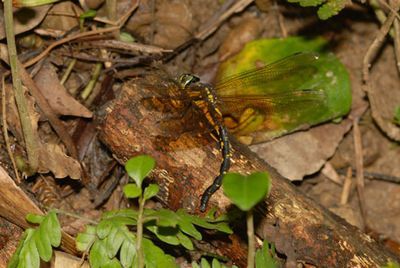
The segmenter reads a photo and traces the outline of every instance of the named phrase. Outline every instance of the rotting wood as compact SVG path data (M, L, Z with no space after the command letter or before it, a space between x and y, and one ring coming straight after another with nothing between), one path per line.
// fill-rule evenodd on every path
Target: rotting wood
M4 218L10 222L20 227L25 229L35 227L29 223L24 219L28 213L32 213L42 215L43 213L41 209L16 185L12 179L2 167L0 167L0 217ZM75 247L75 240L68 234L62 231L62 239L60 247L68 253L77 254L77 251Z
M268 200L257 207L257 236L275 244L277 250L287 256L287 265L292 266L299 262L312 264L318 267L377 267L385 265L390 259L396 261L396 257L387 252L381 245L340 218L323 208L298 190L246 147L234 142L231 171L246 173L263 170L268 171L272 178L272 190ZM156 159L157 167L151 176L160 186L161 190L158 196L163 204L172 209L183 208L193 213L199 213L200 196L218 173L221 157L215 141L208 135L194 135L188 132L170 140L162 138L163 132L160 128L160 123L164 120L160 111L146 109L143 104L143 96L152 96L151 87L144 87L140 81L125 83L118 98L105 108L101 116L101 138L122 165L130 157L141 154L148 154ZM221 254L230 257L239 265L245 263L246 254L243 247L238 247L238 238L232 235L232 242L218 247ZM209 206L217 205L222 212L229 208L229 203L220 190L211 198Z

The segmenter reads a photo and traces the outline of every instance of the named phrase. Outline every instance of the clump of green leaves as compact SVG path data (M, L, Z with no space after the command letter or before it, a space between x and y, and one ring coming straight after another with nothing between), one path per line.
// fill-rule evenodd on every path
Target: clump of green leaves
M61 242L61 228L55 212L51 210L47 215L43 216L41 215L29 214L25 217L27 221L34 224L39 224L38 228L35 229L31 228L26 229L20 241L16 251L8 264L8 268L21 267L27 268L30 267L35 268L40 266L40 259L46 262L50 261L52 254L52 247L58 247Z
M217 218L211 217L201 218L188 214L184 210L173 211L165 209L154 210L144 208L145 202L156 195L159 189L158 185L150 184L143 188L143 182L155 165L154 159L148 156L138 156L127 161L125 168L129 176L134 181L124 186L124 194L129 198L138 198L139 210L125 209L106 212L97 226L89 225L85 231L77 236L77 249L89 253L89 261L92 267L104 267L109 265L114 267L177 267L173 257L164 253L162 249L153 243L150 236L170 245L181 246L189 250L194 250L192 239L201 240L203 235L196 229L200 227L227 233L232 233L224 217ZM136 227L136 233L129 230Z
M277 263L273 258L269 249L269 244L264 241L263 247L256 252L255 250L254 219L253 218L253 208L269 194L271 186L269 174L265 172L257 172L247 176L235 173L229 173L224 176L222 186L225 194L231 201L234 204L242 210L246 212L247 231L248 241L248 257L247 268L253 268L255 264L256 268L270 268L277 267ZM274 249L272 247L272 253L274 253Z
M317 13L320 19L325 20L333 16L338 14L345 6L348 1L344 0L288 0L288 2L293 3L298 3L303 7L319 7Z

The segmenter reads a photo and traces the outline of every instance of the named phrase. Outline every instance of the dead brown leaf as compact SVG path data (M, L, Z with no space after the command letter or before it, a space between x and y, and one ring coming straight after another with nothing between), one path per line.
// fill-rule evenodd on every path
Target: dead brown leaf
M90 266L87 261L82 261L82 259L70 254L64 253L65 252L55 250L54 252L54 256L52 260L52 267L56 268L60 267L79 268L89 268Z
M80 165L78 161L66 155L58 144L52 143L46 144L40 141L39 148L39 172L42 173L53 172L56 178L63 178L69 176L73 179L79 179L81 173ZM23 144L23 139L21 127L17 108L15 104L13 92L10 85L6 85L7 107L7 122L10 129L17 139ZM31 117L31 121L34 131L34 135L38 136L38 123L40 115L35 108L35 101L30 95L26 94L28 105L28 111Z
M383 52L379 59L375 62L370 74L370 87L368 87L368 96L371 106L372 116L382 130L392 139L400 142L400 128L393 122L396 107L400 106L400 83L399 79L392 79L398 76L398 72L395 67L396 65L395 58L391 47L387 47ZM389 69L386 67L389 63L394 68Z
M81 176L81 171L79 162L73 158L66 155L63 151L60 145L52 143L46 143L48 144L43 144L39 150L39 172L42 173L52 172L56 178L64 178L68 176L73 179L79 179Z
M69 115L88 118L92 118L92 112L82 105L77 100L67 93L65 88L61 85L54 67L51 63L46 63L41 69L36 76L34 80L51 107L54 111L61 115Z
M56 4L49 10L48 14L41 24L39 28L46 29L50 29L54 30L67 31L79 25L79 16L83 13L82 9L71 1L63 1Z
M16 35L30 30L36 26L43 20L51 6L52 5L43 5L38 7L30 8L26 8L16 9L14 12L14 31ZM0 16L0 39L5 38L5 33L3 25L4 25L4 16ZM2 7L0 12L3 13Z
M219 60L223 61L237 53L244 47L244 45L260 36L262 30L260 26L261 25L259 19L255 18L248 18L241 21L239 25L232 29L226 37L223 42L219 49Z
M147 43L170 49L174 48L182 44L192 36L193 20L191 11L185 1L179 2L162 0L157 2L157 8L153 10L150 1L141 1L138 11L135 14L126 24L126 28L145 39Z
M332 156L344 135L351 127L351 120L346 120L340 124L325 124L306 131L297 132L287 136L279 138L267 143L251 146L250 148L278 171L283 176L291 180L301 180L305 175L309 175L315 173L325 164L326 160Z

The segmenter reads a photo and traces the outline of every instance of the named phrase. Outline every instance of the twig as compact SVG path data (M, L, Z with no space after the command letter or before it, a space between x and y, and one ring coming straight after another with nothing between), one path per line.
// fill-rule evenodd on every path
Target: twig
M384 40L390 29L393 22L396 17L396 13L392 11L389 15L386 20L381 27L377 35L372 43L369 47L364 57L363 62L363 72L362 70L363 79L367 86L369 85L368 80L369 82L369 69L371 64L370 64L376 55ZM397 2L394 10L397 12L399 8L399 4Z
M100 75L103 63L96 63L95 66L91 79L88 83L84 89L81 93L81 98L84 100L86 100L89 95L92 91L96 84Z
M375 172L372 172L364 171L364 176L366 179L373 180L377 180L394 183L400 183L400 177L394 176L389 175ZM344 174L344 169L339 169L337 172L340 174ZM351 169L353 175L356 173L355 169Z
M394 38L393 36L394 44L394 48L396 59L396 65L399 72L400 72L400 23L399 18L396 18L394 21Z
M8 130L6 116L6 98L5 83L5 79L3 75L2 78L2 118L3 132L6 146L7 152L11 160L16 178L17 185L21 183L21 179L19 175L13 152L11 150L8 133Z
M4 19L6 34L9 57L9 61L11 69L14 91L15 89L15 98L21 123L30 168L35 171L37 170L39 163L39 158L38 154L39 142L37 137L34 133L33 127L31 122L31 118L28 111L27 106L28 106L27 101L25 97L25 92L22 86L18 65L18 61L16 48L13 27L13 15L12 0L4 0Z
M367 213L365 197L364 176L363 158L363 154L361 134L358 124L358 117L353 120L353 130L354 146L355 152L356 174L356 180L357 190L360 204L362 219L363 217L363 224L362 229L364 229L366 225Z
M224 21L232 15L239 12L243 11L245 8L253 2L253 0L242 0L235 2L226 10L223 8L212 17L209 21L209 23L206 23L199 31L195 36L195 39L203 40L205 39L218 29L222 23ZM232 1L225 4L229 5Z
M97 41L93 41L87 42L88 45L97 47L108 48L119 49L129 51L130 51L153 54L155 53L160 54L158 53L173 52L170 50L161 48L156 46L140 44L138 43L128 43L116 40L100 40L102 41L95 40Z
M95 30L82 33L79 33L75 35L64 38L55 42L54 42L50 45L42 52L37 56L30 60L24 63L23 64L24 67L28 67L34 64L45 57L52 49L58 46L77 39L94 35L106 33L116 31L114 30L119 30L120 26L115 26L117 27L112 27L103 29Z
M64 84L68 78L72 71L77 61L76 57L75 59L74 57L69 63L67 68L63 75L61 81L60 79L60 84L63 85L64 85Z
M348 168L343 185L340 202L341 205L344 205L348 203L348 198L350 194L352 182L352 172L351 168Z

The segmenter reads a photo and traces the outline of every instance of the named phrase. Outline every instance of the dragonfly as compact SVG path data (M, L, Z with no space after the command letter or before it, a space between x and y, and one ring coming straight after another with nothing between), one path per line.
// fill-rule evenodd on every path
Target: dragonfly
M271 133L280 127L273 119L280 116L280 122L288 122L294 120L298 126L306 124L307 119L302 119L302 111L317 112L320 107L326 105L327 97L323 87L317 84L309 85L309 81L318 71L317 65L320 56L313 52L302 52L287 57L267 65L224 78L215 85L204 83L196 76L192 74L184 74L174 81L178 89L169 94L175 96L171 98L173 107L186 106L181 103L183 99L189 99L190 106L195 106L203 115L217 137L220 147L222 158L218 176L214 180L212 184L208 186L201 197L200 210L205 211L212 195L220 188L223 177L229 170L231 165L231 134L241 141L248 144L264 141L270 137L264 133ZM182 92L185 98L176 97Z

